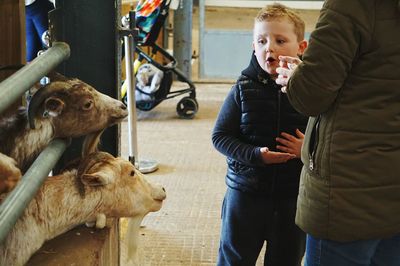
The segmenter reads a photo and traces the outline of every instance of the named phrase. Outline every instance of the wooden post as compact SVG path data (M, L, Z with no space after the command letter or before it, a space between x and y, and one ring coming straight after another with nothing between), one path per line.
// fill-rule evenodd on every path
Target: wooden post
M25 63L25 23L24 0L2 0L0 3L0 48L0 67L8 65L19 65ZM0 71L0 82L10 75L15 71Z
M11 66L17 66L25 63L25 12L24 0L0 0L0 67ZM0 82L7 78L15 72L15 70L0 70ZM0 115L5 115L22 103L18 101L6 111Z

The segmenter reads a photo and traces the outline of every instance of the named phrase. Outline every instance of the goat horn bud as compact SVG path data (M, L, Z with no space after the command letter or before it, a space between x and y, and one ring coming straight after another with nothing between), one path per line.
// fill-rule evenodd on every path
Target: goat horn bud
M47 96L61 88L57 86L51 86L51 83L41 88L34 94L29 102L28 107L28 118L29 124L31 129L35 129L34 119L41 105L47 97Z

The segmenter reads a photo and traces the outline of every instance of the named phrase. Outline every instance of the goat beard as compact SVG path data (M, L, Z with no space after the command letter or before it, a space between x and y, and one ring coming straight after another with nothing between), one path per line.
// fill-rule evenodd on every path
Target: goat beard
M128 222L127 239L127 257L128 261L134 262L134 265L140 265L138 258L138 252L137 252L139 236L139 232L140 226L144 217L144 214L143 216L139 216L131 218L129 218Z

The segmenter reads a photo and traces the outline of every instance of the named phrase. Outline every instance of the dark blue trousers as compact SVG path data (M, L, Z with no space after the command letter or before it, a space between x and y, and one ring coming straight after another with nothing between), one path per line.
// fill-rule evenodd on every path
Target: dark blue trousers
M300 266L305 248L305 233L300 230L295 224L296 203L297 199L273 199L258 195L255 195L228 188L224 200L222 208L222 225L218 261L217 265L222 266L254 266L265 241L267 241L267 247L264 259L264 265L273 266Z
M32 61L36 57L38 52L43 48L43 44L41 40L42 35L48 28L48 12L54 8L53 4L47 0L37 0L33 3L25 7L26 17L26 58L27 62Z
M307 235L307 243L306 256L304 265L307 266L369 266L400 266L400 234L396 235L391 237L379 239L360 240L349 242L339 242L315 238L310 235Z

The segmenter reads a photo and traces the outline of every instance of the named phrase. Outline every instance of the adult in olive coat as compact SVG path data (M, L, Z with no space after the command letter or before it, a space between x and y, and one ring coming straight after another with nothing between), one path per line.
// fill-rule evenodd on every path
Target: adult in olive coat
M286 90L289 100L295 109L304 114L313 117L309 120L302 151L302 160L304 164L300 184L296 222L305 232L315 238L344 242L380 239L398 239L391 246L397 245L396 263L387 265L400 265L400 8L399 0L326 0L323 7L315 30L311 35L308 48L303 57L303 62L293 71L277 70L281 75L291 76L287 84ZM292 62L290 58L282 57L281 62ZM281 84L285 84L284 77L276 81Z

